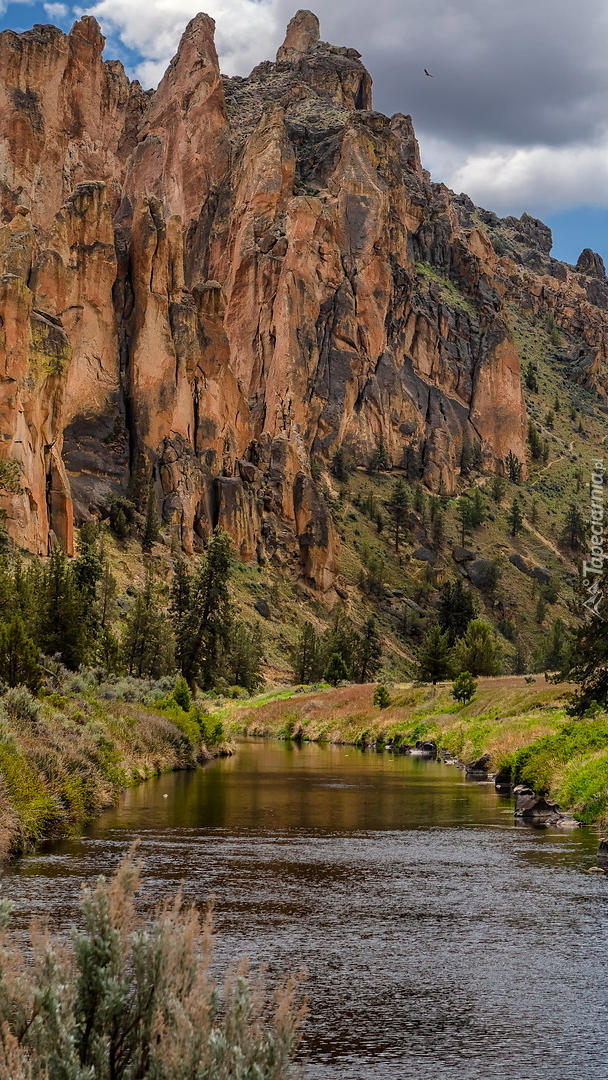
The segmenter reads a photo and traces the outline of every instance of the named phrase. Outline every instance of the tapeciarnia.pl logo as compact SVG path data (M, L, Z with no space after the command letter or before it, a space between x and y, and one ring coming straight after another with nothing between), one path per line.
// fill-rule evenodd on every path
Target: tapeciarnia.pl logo
M605 531L604 520L604 480L605 468L602 459L593 459L590 486L590 523L591 541L589 561L584 560L582 565L583 579L583 584L588 594L583 606L589 612L599 616L603 595L601 588L602 578L606 556L604 548L604 535Z

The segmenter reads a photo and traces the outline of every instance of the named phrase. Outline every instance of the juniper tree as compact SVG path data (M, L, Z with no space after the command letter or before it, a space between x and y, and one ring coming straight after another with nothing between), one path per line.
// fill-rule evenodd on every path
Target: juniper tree
M477 684L472 674L467 671L463 671L457 677L454 682L452 690L452 696L459 702L464 705L471 701L477 688Z
M153 486L151 484L147 501L145 522L142 540L142 550L145 552L150 552L154 543L158 540L160 533L160 521L157 510L156 494Z

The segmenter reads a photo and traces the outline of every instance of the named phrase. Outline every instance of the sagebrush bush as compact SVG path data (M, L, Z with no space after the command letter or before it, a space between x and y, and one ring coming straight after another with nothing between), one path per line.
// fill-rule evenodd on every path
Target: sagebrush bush
M303 1011L296 1004L298 979L287 979L275 996L271 1017L268 1021L268 997L260 980L251 980L244 965L226 982L223 996L210 974L212 931L209 915L202 924L194 907L185 907L180 897L157 908L151 921L137 915L134 899L139 883L139 868L131 855L123 861L109 884L101 877L95 888L84 890L81 906L85 930L72 932L71 948L36 930L31 934L29 962L6 942L11 904L0 902L0 926L3 936L0 958L0 1080L242 1080L287 1080Z
M35 725L39 721L41 710L41 703L24 687L19 686L6 691L2 700L5 711L11 719Z

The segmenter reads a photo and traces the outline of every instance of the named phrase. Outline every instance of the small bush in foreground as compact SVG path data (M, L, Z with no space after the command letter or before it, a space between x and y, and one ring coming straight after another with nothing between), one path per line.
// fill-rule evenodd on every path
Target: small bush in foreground
M373 704L381 709L389 708L392 703L392 699L387 689L383 684L379 684L375 690L373 698Z
M138 917L133 899L139 884L139 868L130 855L122 862L110 883L100 878L95 888L84 890L81 907L85 930L73 931L71 949L36 930L31 937L32 960L29 964L4 942L0 959L0 1080L198 1080L204 1076L220 1080L286 1080L302 1014L293 1003L298 981L290 978L276 995L272 1017L267 1021L268 1002L262 983L250 979L244 964L226 984L223 1000L211 975L212 939L209 916L202 926L194 907L184 908L180 897L157 908L151 922ZM12 906L5 900L0 905L0 925L4 937Z
M470 672L465 671L460 673L453 684L452 695L457 701L465 705L472 699L477 689L477 683Z

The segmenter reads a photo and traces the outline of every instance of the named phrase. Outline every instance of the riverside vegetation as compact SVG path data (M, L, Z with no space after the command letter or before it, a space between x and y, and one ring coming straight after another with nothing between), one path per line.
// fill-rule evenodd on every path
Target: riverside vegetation
M248 704L226 705L222 715L229 731L251 735L345 743L380 749L390 745L397 752L400 747L431 739L454 756L469 762L488 752L491 770L508 770L514 783L524 782L540 793L549 794L585 824L608 824L608 716L600 707L577 720L569 714L574 684L563 683L558 685L538 679L511 676L479 679L473 699L464 704L455 702L451 684L389 686L381 696L373 686L343 686L334 690L299 687L262 696Z
M95 887L85 889L81 903L82 929L73 930L70 946L33 927L25 956L8 939L11 904L0 901L0 1080L156 1080L195 1080L201 1076L224 1080L285 1080L296 1043L303 1010L297 1002L298 978L287 979L270 999L261 978L250 978L245 961L227 981L222 995L210 971L213 945L211 915L202 922L195 908L183 906L180 896L156 908L150 917L138 914L135 903L141 870L132 854L122 861L110 883L101 878Z

